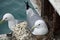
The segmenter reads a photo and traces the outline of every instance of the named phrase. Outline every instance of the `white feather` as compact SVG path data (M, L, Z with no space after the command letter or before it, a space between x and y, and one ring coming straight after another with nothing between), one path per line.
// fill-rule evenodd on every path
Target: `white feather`
M11 28L9 29L13 31L13 29L15 26L17 24L23 21L17 20L16 20L12 14L8 13L7 13L3 15L3 19L2 20L8 21L8 27Z

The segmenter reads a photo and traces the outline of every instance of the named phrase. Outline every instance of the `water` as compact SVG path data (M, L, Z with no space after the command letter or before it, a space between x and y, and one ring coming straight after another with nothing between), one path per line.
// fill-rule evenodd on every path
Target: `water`
M25 5L23 1L26 1L24 0L0 0L0 19L2 19L2 16L6 13L12 13L16 19L22 20L26 20L26 14L25 9ZM3 34L11 32L10 31L10 29L8 27L7 22L3 22L5 23L0 24L0 34Z
M30 6L30 7L34 8L33 7L29 0L0 0L0 20L1 20L4 14L7 13L12 13L15 18L21 20L26 20L26 10L24 1L28 1ZM2 22L4 23L0 24L0 34L6 34L10 32L11 31L8 27L8 23L6 22Z

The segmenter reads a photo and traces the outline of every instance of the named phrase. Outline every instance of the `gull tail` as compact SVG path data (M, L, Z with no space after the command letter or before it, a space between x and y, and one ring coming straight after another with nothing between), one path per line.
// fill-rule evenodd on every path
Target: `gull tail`
M25 0L24 2L26 6L27 11L30 7L27 0L27 3Z

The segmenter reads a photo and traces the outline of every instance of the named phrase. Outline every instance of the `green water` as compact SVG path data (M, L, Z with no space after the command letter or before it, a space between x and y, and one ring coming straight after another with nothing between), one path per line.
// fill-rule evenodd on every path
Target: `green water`
M2 16L6 13L12 13L16 19L22 20L26 20L26 16L25 5L23 1L26 1L24 0L0 0L0 19L2 19ZM8 32L10 32L10 28L9 30L7 22L2 22L4 23L0 24L0 34L10 33Z

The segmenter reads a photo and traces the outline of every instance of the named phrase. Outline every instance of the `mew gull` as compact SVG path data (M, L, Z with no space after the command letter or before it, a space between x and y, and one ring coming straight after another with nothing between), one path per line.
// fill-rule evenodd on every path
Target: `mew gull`
M26 8L27 20L29 24L29 28L32 29L33 29L32 34L35 35L44 35L48 33L48 28L45 22L42 18L42 17L38 15L39 14L30 7L32 6L29 6L28 2L25 2L26 6Z
M8 26L11 31L13 31L13 29L15 26L17 24L23 21L18 20L17 21L11 13L7 13L5 14L4 14L2 19L1 22L4 21L8 21Z

